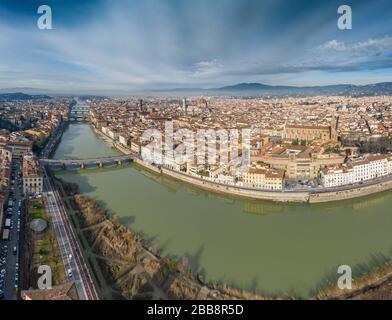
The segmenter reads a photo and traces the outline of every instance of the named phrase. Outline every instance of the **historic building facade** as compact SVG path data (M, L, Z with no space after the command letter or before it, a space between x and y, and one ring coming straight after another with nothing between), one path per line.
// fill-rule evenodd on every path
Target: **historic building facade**
M392 158L385 155L369 155L369 156L337 166L325 167L321 172L321 181L324 187L335 187L357 183L385 176L392 174Z
M41 170L39 165L38 160L33 154L28 154L23 157L23 169L22 167L23 175L23 191L25 194L34 193L41 193L43 190L43 174Z
M337 118L333 116L330 126L317 126L295 125L293 124L285 125L282 138L285 140L292 140L290 141L296 140L309 142L315 140L329 141L330 140L337 141L338 137L337 130Z

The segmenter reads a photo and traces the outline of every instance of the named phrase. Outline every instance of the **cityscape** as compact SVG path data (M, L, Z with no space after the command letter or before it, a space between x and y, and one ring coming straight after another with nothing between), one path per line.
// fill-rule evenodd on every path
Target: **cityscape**
M8 1L0 1L0 28L6 31L0 38L0 300L163 300L232 301L213 310L197 308L201 314L241 314L243 300L391 300L392 218L390 208L392 201L392 29L386 12L372 17L379 8L392 6L386 1L353 1L347 5L337 2L286 1L286 7L309 18L305 21L287 17L275 1L274 22L261 13L272 1L223 1L216 4L162 1L155 11L150 1L123 1L112 6L106 1L71 3L26 1L20 6ZM152 303L144 314L186 314L185 309L168 309ZM100 12L111 25L108 31L98 19ZM71 17L88 11L92 14L83 21ZM272 35L255 35L263 24ZM222 12L233 20L222 22L216 13ZM316 31L310 13L321 22ZM312 35L303 36L310 24L315 31ZM139 25L144 19L151 20L145 29ZM137 42L126 42L125 31ZM283 39L272 39L278 31Z

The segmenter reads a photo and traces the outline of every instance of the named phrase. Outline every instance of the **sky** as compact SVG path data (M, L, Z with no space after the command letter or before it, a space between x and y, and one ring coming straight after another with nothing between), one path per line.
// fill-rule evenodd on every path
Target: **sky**
M0 88L23 88L27 87L63 91L79 91L100 90L104 91L185 88L212 88L244 82L257 82L274 85L306 86L348 83L363 84L392 81L392 1L388 0L145 0L0 0ZM42 30L37 27L38 7L45 4L52 8L52 30ZM340 30L337 26L339 5L349 5L352 9L352 30Z

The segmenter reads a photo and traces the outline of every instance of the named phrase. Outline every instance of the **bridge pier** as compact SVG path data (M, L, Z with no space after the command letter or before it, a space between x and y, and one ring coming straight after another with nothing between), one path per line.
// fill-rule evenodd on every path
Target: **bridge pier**
M85 165L83 161L80 165L80 169L85 169Z
M122 161L120 160L118 160L117 163L118 166L122 166Z
M102 168L103 166L103 161L99 161L98 164L99 168Z

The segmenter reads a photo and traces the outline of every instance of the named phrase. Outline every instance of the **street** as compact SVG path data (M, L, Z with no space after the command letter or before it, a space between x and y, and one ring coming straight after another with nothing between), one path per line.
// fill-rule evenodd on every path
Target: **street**
M16 300L22 283L20 278L21 258L20 254L24 247L22 241L21 232L24 232L25 228L23 224L24 210L23 208L24 204L23 183L21 163L21 159L14 158L12 163L11 182L8 206L5 212L4 227L4 231L1 235L0 242L0 299L12 300ZM56 236L67 279L65 280L74 282L78 293L79 299L84 300L99 299L93 283L88 269L84 261L78 241L74 233L61 199L44 167L42 169L44 174L43 185L43 195L46 199L45 206ZM56 142L61 136L63 126L50 140L48 144L43 151L43 155L48 155L51 149L55 147Z
M75 283L80 300L94 300L98 299L98 296L83 257L76 237L73 230L58 192L54 187L50 177L48 175L45 168L43 166L44 180L44 194L46 197L46 208L56 235L62 260L66 271L66 276Z
M16 300L21 281L20 276L20 250L23 246L20 240L21 238L20 233L23 227L22 225L23 221L22 216L24 214L24 210L22 210L23 203L23 196L21 172L21 161L18 159L13 159L12 176L12 180L9 199L13 204L9 203L6 213L6 222L8 218L11 224L4 229L9 231L8 240L2 238L0 244L0 259L1 257L0 271L4 276L0 276L0 288L4 293L4 299L9 300Z

